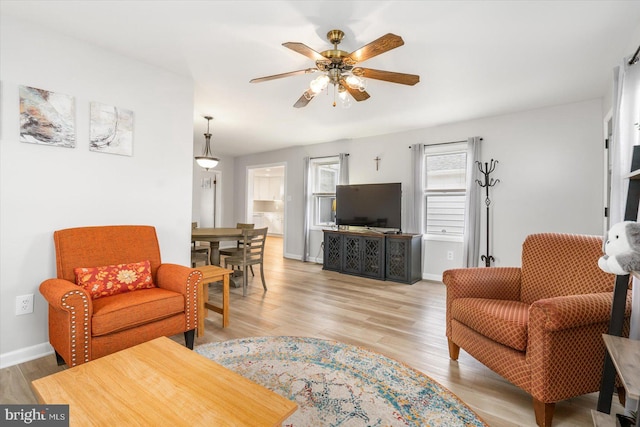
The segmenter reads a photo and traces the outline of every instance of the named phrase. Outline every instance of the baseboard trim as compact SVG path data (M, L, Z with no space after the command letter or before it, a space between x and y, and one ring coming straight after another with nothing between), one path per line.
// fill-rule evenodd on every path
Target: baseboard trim
M0 369L37 359L54 353L53 347L47 342L5 353L0 354Z
M433 281L442 282L442 275L440 274L423 273L422 277L424 280L428 280Z
M302 258L300 255L296 254L289 253L285 253L284 256L285 258L292 259L300 261Z

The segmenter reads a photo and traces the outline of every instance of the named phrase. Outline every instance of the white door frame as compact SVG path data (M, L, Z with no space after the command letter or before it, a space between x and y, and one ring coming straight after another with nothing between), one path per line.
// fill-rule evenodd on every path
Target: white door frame
M287 162L277 162L275 163L251 165L246 166L246 184L245 217L247 222L250 223L253 221L253 178L253 171L256 169L260 169L278 167L283 167L284 169L283 179L284 185L284 199L283 236L282 234L283 242L283 257L286 252L287 241L286 237L287 233L288 203L287 205Z

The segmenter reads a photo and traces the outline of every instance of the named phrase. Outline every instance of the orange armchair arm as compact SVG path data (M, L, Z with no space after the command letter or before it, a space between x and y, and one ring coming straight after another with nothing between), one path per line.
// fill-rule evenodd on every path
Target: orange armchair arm
M93 309L91 298L87 291L71 282L63 279L48 279L41 283L39 290L49 304L49 341L70 368L71 367L91 360L91 320Z
M197 322L198 287L203 276L201 272L195 269L180 265L166 263L160 265L157 271L156 281L156 285L161 288L183 294L185 298L185 330L195 329Z
M41 283L39 288L40 292L50 305L58 309L68 309L62 302L67 295L75 291L79 291L89 299L89 308L92 309L91 299L89 293L79 286L74 283L64 279L48 279Z
M486 267L484 268L467 268L446 270L443 274L443 282L446 286L446 336L451 338L451 320L452 304L455 299L462 298L480 298L510 300L519 300L520 296L521 278L521 269L517 267Z
M539 300L533 303L530 308L530 314L529 323L530 327L535 325L549 331L556 331L588 325L596 323L608 323L610 319L612 300L612 292L603 293L574 295L557 297ZM627 298L627 302L625 312L625 317L629 317L631 309L631 298Z
M527 357L532 372L531 393L533 397L543 402L555 402L573 396L598 391L602 370L602 366L605 350L602 334L607 332L611 311L612 293L603 293L565 296L539 300L533 303L529 311L529 331ZM627 329L631 306L631 299L629 294L626 307Z

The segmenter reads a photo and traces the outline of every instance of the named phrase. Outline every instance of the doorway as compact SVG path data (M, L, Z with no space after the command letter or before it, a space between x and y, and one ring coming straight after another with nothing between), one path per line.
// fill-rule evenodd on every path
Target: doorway
M281 163L279 164L253 166L247 167L247 213L246 222L255 224L256 228L268 227L268 235L284 238L285 232L285 182L286 164Z

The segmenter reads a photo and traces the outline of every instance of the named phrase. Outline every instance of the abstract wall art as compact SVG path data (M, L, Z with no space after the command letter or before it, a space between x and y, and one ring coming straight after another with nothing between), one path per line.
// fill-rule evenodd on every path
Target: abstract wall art
M122 155L132 156L133 152L133 112L120 108L95 102L91 102L90 107L90 150L99 152Z
M75 100L72 96L26 86L19 86L20 106L20 141L29 143L72 148L76 146L75 123Z

